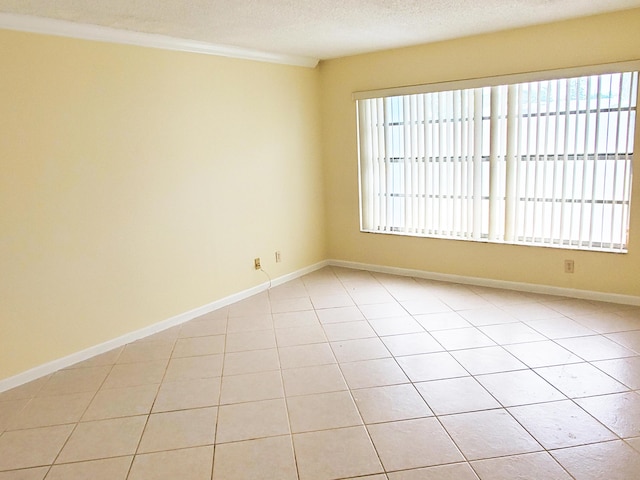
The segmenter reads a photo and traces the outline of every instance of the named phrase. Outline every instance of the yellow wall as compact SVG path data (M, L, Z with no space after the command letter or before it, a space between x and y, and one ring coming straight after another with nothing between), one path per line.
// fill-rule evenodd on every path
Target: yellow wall
M264 268L275 278L325 259L318 70L5 31L0 33L0 380L265 282L266 276L253 270L253 257L262 256ZM282 250L283 262L275 265L274 250Z
M624 255L444 240L359 233L356 124L355 103L351 97L352 92L375 89L526 72L640 59L640 9L618 13L419 46L321 62L324 159L329 258L443 273L640 296L640 175L635 176L629 253ZM564 258L575 260L575 274L563 274Z

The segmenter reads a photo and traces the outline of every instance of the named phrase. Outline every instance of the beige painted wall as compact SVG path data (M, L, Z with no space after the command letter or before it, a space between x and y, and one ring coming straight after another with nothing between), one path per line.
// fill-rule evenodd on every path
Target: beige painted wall
M375 89L623 61L640 59L640 9L620 13L460 39L409 48L344 58L321 63L324 158L329 258L442 273L640 296L640 175L635 175L629 254L615 254L569 251L565 250L360 233L359 228L356 127L355 103L351 97L352 92ZM575 259L575 274L563 274L564 258Z
M0 33L0 380L265 282L266 277L252 268L253 257L262 256L264 268L275 278L325 259L318 70L5 31ZM282 251L283 262L275 265L274 250Z

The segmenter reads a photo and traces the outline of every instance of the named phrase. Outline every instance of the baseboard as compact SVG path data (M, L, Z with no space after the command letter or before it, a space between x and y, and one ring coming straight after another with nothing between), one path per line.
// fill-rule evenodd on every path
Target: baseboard
M77 363L140 339L181 324L239 301L243 300L266 290L270 287L275 287L327 266L328 261L323 261L274 279L183 313L108 341L36 367L6 379L0 380L0 393L19 386L73 365Z
M629 305L640 306L640 297L636 296L575 289L544 285L499 280L440 273L386 266L368 264L338 260L328 260L328 265L367 271L419 278L463 284L505 289L517 291L543 294Z

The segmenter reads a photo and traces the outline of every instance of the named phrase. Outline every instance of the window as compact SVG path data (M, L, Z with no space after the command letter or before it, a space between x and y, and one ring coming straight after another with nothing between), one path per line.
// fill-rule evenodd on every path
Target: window
M424 86L425 92L409 93L391 91L356 94L358 115L361 231L608 251L626 252L627 248L638 75L637 70L608 73L505 84L505 79L487 79L485 85L477 82L468 88L447 90L446 86Z

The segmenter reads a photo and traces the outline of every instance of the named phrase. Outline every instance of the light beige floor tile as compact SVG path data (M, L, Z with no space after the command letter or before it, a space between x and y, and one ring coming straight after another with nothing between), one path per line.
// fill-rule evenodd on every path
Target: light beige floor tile
M324 324L323 327L327 338L330 342L367 338L378 337L367 321L354 321L352 322L345 322Z
M180 332L182 329L182 324L171 327L164 330L148 336L137 340L136 343L151 342L170 342L174 343L179 337Z
M193 319L193 321L223 320L227 319L229 315L229 311L230 307L226 306L227 307L222 307Z
M48 465L52 464L58 454L73 431L74 425L64 425L16 431L3 433L0 437L0 471Z
M571 480L571 476L546 452L534 453L475 461L472 464L479 476L481 480L489 479L492 480L511 480L515 479L528 480Z
M637 319L626 317L618 313L613 312L601 313L582 315L571 317L577 322L599 333L611 333L622 332L632 330L636 330L640 327L640 323Z
M474 375L478 375L499 372L526 369L526 365L521 362L502 347L496 346L454 351L450 354L468 371Z
M37 468L16 470L4 472L0 472L0 480L43 480L49 469L49 467L41 467Z
M608 304L603 303L601 304L589 300L579 299L564 298L551 301L542 302L543 304L564 315L569 317L573 317L588 314L597 311L601 312L606 310L605 308Z
M17 415L13 419L8 428L13 430L66 424L78 422L95 394L91 393L84 393L43 397L37 397L31 400L27 406Z
M476 328L464 328L452 330L447 330L435 331L430 334L447 350L456 350L481 347L493 346L496 344L492 340Z
M313 325L315 326L282 328L275 331L277 343L279 347L284 347L319 343L323 343L327 341L324 331L320 325Z
M287 436L281 436L216 445L213 475L214 479L233 480L259 479L268 480L298 480L291 438Z
M205 356L175 358L171 359L168 365L164 378L164 382L180 381L205 378L218 377L222 376L223 355L207 355Z
M628 387L635 390L640 389L640 357L630 357L626 358L594 362L593 365Z
M472 286L471 289L493 304L497 306L516 304L528 303L532 300L528 296L520 292L484 287Z
M633 331L608 334L607 333L606 337L634 351L640 355L640 330L635 330Z
M182 357L186 357L207 355L222 354L225 348L225 335L213 335L211 336L206 336L178 339L175 345L173 353L173 358Z
M530 370L519 370L521 371L506 372L476 376L476 380L480 382L502 405L506 407L553 401L566 400L565 396L534 372Z
M444 350L442 346L427 332L400 335L386 336L381 339L391 353L395 356L417 355L418 354L439 352Z
M637 451L640 452L640 437L637 437L633 438L625 439L626 444L627 443L633 448Z
M69 464L61 465L54 465L47 476L47 480L126 480L134 456L122 457Z
M272 305L274 301L294 298L307 297L308 293L303 283L300 279L296 279L281 285L272 287L268 292Z
M30 401L29 399L14 399L16 400L0 401L0 434L6 429L8 428L11 423L17 417Z
M433 353L400 357L396 359L399 364L406 373L412 382L417 382L466 376L470 374L447 352Z
M251 315L262 314L271 314L271 308L268 292L262 292L245 299L237 302L229 306L229 318L234 317Z
M503 305L501 308L509 314L522 321L531 321L551 319L556 319L563 316L560 313L543 304L536 302L532 303L511 305Z
M227 334L226 345L226 352L236 352L260 349L269 349L277 347L276 343L275 332L272 330L262 330L264 331L247 332L231 334Z
M625 332L631 330L637 330L640 324L636 318L630 318L619 312L598 312L600 313L593 314L577 315L572 317L575 321L596 332L601 333L608 333Z
M529 326L543 335L551 339L557 339L573 337L593 335L595 332L582 325L575 321L565 317L558 317L556 318L527 321L526 322Z
M150 413L154 401L158 391L159 385L141 385L143 386L112 389L103 389L98 392L82 417L83 421L95 420L112 418L141 415Z
M280 363L282 369L286 369L321 365L334 364L337 362L330 346L327 342L320 344L315 344L287 347L283 347L279 349Z
M174 342L140 342L138 343L132 343L125 346L116 363L118 364L131 363L148 362L156 360L161 360L168 359L171 355L174 346Z
M311 301L308 297L302 297L296 298L286 299L271 301L271 305L272 313L276 314L279 313L296 312L308 310L313 308Z
M354 306L347 306L345 307L340 307L317 310L316 313L319 319L320 323L324 324L356 321L360 321L365 319L364 315L358 307Z
M598 420L619 436L624 438L633 437L640 437L640 395L635 392L624 393L585 398L576 400L579 405Z
M227 318L213 318L211 319L196 319L188 322L183 325L179 335L180 338L222 335L226 333L227 323Z
M29 399L37 395L53 375L48 375L16 387L4 392L0 393L0 401L4 402L12 400L25 399Z
M552 367L546 367L535 369L535 371L569 398L574 398L623 392L628 390L626 387L591 365L586 363L580 363L578 364L564 365Z
M462 377L457 378L438 380L422 383L417 383L416 388L436 415L443 415L476 411L497 408L501 405L472 377Z
M472 292L467 292L469 293L449 294L439 295L439 298L452 309L456 311L463 311L472 309L483 308L493 306L490 302L478 295Z
M370 288L364 289L348 290L349 295L358 306L383 304L394 301L394 298L382 287L377 288Z
M394 300L388 303L380 303L364 305L360 305L359 308L362 313L367 320L370 320L384 318L393 318L397 317L408 316L408 312L399 304Z
M371 437L386 471L424 467L455 462L465 460L460 452L446 432L435 418L418 419L371 425L367 426Z
M354 302L350 296L346 293L338 293L322 295L319 295L311 293L311 300L315 309L322 309L340 307L350 306L354 305Z
M342 372L348 385L352 389L408 383L409 379L393 358L388 358L346 363L341 365Z
M430 314L414 315L414 318L429 332L462 328L468 328L472 325L467 321L457 312L453 312L449 311L449 312Z
M218 405L220 398L220 377L209 378L181 381L179 382L166 382L161 385L152 409L153 413L193 408L207 407L211 406Z
M139 455L135 457L128 480L173 480L177 479L202 480L210 480L213 460L213 445L201 447Z
M284 397L284 393L281 373L278 371L239 375L227 376L222 377L222 383L220 399L220 404L226 404L278 398Z
M300 311L285 313L277 313L273 315L273 323L275 328L305 327L318 325L319 321L315 311L313 310L303 310L305 311Z
M640 454L622 441L615 441L582 446L558 450L550 452L568 471L576 480L637 480L640 469Z
M96 355L88 359L73 365L68 369L77 368L84 368L100 366L107 366L115 364L120 354L123 350L125 346L119 347L98 355Z
M563 448L585 444L616 439L615 435L586 413L572 401L563 401L508 408L509 412L533 435L539 443L547 449Z
M305 286L307 290L310 297L322 297L334 295L346 295L346 292L342 284L336 279L331 282L327 281L317 282L305 282Z
M221 406L219 412L216 439L216 444L290 434L288 415L284 399L276 399L238 404Z
M147 419L146 415L123 418L93 421L78 424L76 428L56 460L57 464L131 455L135 452Z
M583 360L552 341L543 341L541 342L528 343L513 345L508 345L504 347L508 351L517 358L531 368L550 366L573 363L579 363Z
M337 365L322 365L284 370L283 369L282 376L287 397L293 396L347 390L347 385L340 369Z
M247 316L232 317L228 319L227 333L238 333L273 329L274 325L272 316L269 312L268 314L258 314Z
M482 308L467 310L459 312L460 316L476 327L503 324L516 323L520 321L517 318L500 308L494 307L486 307Z
M519 323L509 323L505 324L484 326L478 329L498 344L504 345L531 342L544 341L548 339L540 334L524 323L517 322Z
M340 363L391 357L391 355L383 342L378 338L369 338L365 339L348 340L330 343L336 358Z
M588 336L555 340L557 343L573 353L588 361L606 360L627 357L631 357L636 355L636 353L623 347L611 340L600 335Z
M445 428L468 460L472 460L540 451L542 447L504 410L487 410L478 412L466 413L440 417Z
M457 464L435 466L431 467L394 472L388 474L388 480L478 480L478 478L468 463L455 463Z
M113 388L122 388L142 385L159 384L162 380L168 363L165 359L160 361L148 362L143 363L115 365L104 382L102 389Z
M368 322L379 336L397 335L424 332L424 328L410 316L401 316L399 317L384 318L372 319Z
M217 411L216 407L152 414L149 418L138 448L138 453L143 453L200 446L213 444L215 436Z
M293 435L300 480L326 480L379 473L383 470L375 450L364 427L350 427L339 429L298 434Z
M320 430L361 425L362 421L350 393L345 391L292 397L287 400L288 409L292 433L297 433Z
M263 350L258 350L243 352L226 353L224 360L224 375L234 375L264 372L278 370L280 369L279 355L277 349L267 349Z
M432 412L412 384L403 384L401 385L396 385L354 390L353 396L364 420L367 424L403 420L423 417L432 416Z
M378 474L376 475L370 475L355 477L351 477L344 480L388 480L388 479L387 475L383 474Z
M417 299L408 300L399 302L410 315L422 315L427 314L451 312L453 310L440 300L434 297L425 296Z
M111 370L112 366L98 366L96 367L62 370L55 373L36 395L38 396L61 395L88 392L96 392L100 387Z

